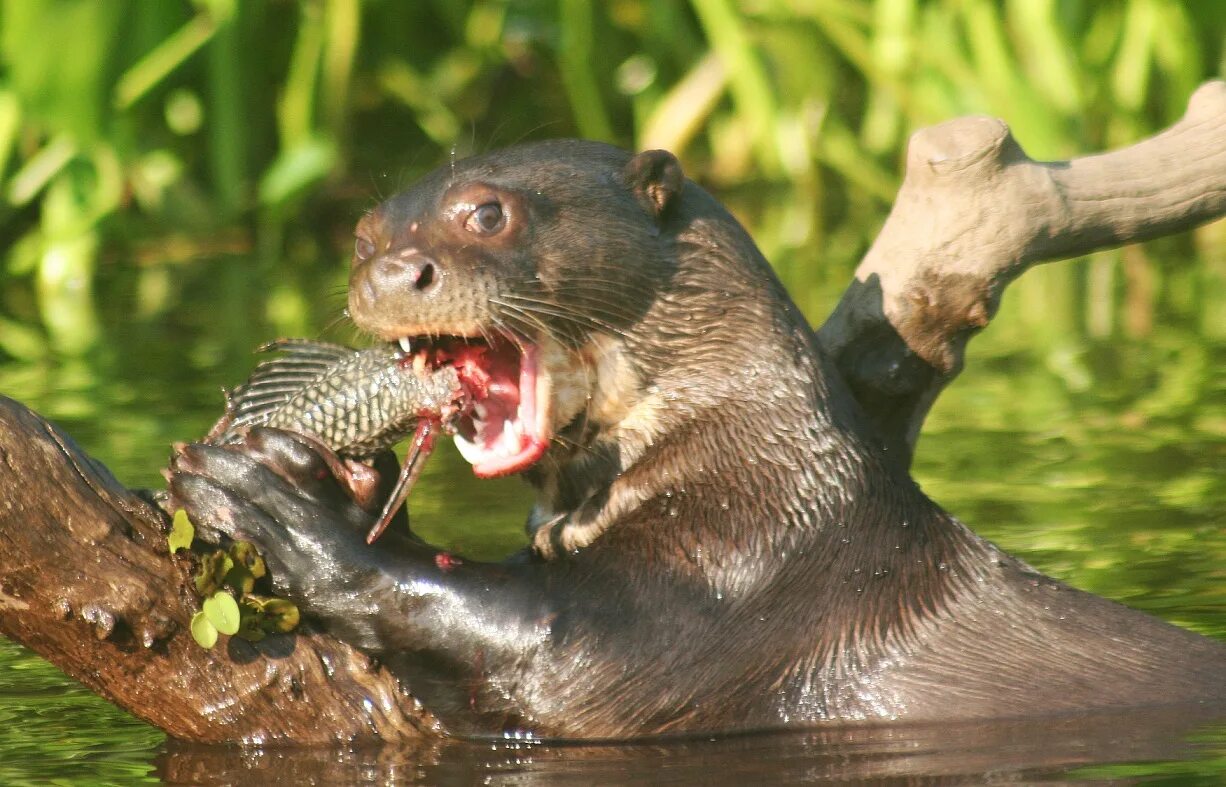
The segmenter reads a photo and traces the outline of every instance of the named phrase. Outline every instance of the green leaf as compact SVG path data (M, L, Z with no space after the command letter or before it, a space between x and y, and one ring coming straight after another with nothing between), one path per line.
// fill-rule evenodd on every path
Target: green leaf
M218 637L218 630L207 617L203 610L194 614L190 622L190 629L194 640L203 648L210 649L215 645Z
M254 618L245 618L240 622L240 627L235 636L251 642L258 642L264 639L267 635L262 620Z
M232 567L224 576L223 583L236 591L240 597L249 593L253 590L255 581L266 574L266 566L254 545L245 541L240 541L232 544L227 553L232 561Z
M264 561L253 544L246 541L237 541L230 547L229 552L235 563L245 568L256 580L266 575L266 567Z
M241 617L238 605L234 598L229 594L223 591L218 591L203 602L203 611L212 625L221 633L232 635L238 631Z
M245 597L239 600L240 613L241 617L239 630L236 636L256 643L266 637L266 633L264 628L265 616L262 603L249 597Z
M251 592L254 588L255 578L243 565L235 565L225 576L223 580L223 584L233 589L241 596Z
M194 527L184 509L179 509L174 515L171 530L167 538L170 551L172 555L180 549L189 549L194 538Z
M234 564L233 560L225 551L217 550L202 559L201 565L194 578L197 593L202 597L210 596L220 588Z
M18 359L31 364L37 363L46 358L49 352L48 343L39 331L27 325L0 317L0 349Z
M291 148L282 151L264 174L259 187L259 200L264 206L276 209L287 207L292 200L326 177L337 164L338 154L334 142L324 138L308 138Z
M276 598L271 598L264 603L264 628L270 632L285 633L294 630L300 621L300 613L296 605L286 599Z
M114 94L114 105L120 109L127 109L145 95L158 86L165 83L170 75L194 54L212 39L218 27L218 19L206 12L194 17L175 33L165 39L118 78Z
M282 598L257 595L247 595L243 600L244 604L250 604L260 610L262 617L262 626L265 631L272 633L286 633L293 630L300 623L300 612L294 603Z
M7 197L10 203L16 206L22 206L28 203L44 189L50 181L65 168L77 153L77 147L68 135L59 135L53 139L29 159L12 177L8 186Z

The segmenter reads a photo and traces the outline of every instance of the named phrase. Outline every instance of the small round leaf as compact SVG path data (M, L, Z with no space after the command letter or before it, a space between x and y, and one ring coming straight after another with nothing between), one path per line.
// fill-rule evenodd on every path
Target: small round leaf
M254 642L262 640L266 634L264 627L264 613L262 607L253 603L246 597L239 601L241 616L240 627L236 636Z
M215 645L218 638L218 630L209 620L203 610L194 614L190 622L190 629L194 640L203 648L210 649Z
M241 617L238 605L234 598L224 591L218 591L203 602L203 612L220 633L232 635L238 631Z
M296 605L286 599L276 598L269 598L264 605L264 613L265 617L264 628L270 632L286 633L293 630L298 624L300 620L300 613Z
M220 588L226 576L234 565L233 559L222 550L216 550L202 559L200 567L194 578L197 593L203 597L211 596Z
M243 566L256 579L263 577L266 572L265 563L253 543L245 541L237 541L230 547L229 553L237 565Z
M254 587L255 578L247 568L240 564L236 564L226 575L224 579L224 584L229 587L235 590L240 596L251 592Z

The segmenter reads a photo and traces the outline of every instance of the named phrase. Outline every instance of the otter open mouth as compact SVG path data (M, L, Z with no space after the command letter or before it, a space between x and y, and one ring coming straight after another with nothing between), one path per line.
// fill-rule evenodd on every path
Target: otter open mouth
M535 345L498 336L489 341L474 338L447 336L441 338L407 337L399 340L399 345L414 365L421 363L433 369L448 363L456 367L466 402L454 424L456 446L479 478L491 478L512 474L529 468L543 456L549 445L549 396L547 375L540 374L538 349Z

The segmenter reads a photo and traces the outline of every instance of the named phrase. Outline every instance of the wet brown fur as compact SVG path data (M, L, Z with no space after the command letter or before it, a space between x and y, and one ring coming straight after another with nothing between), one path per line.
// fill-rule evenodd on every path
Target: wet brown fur
M1026 716L1122 706L1226 701L1226 646L1040 575L978 537L928 499L873 433L811 331L744 230L704 191L684 178L668 153L629 154L595 143L561 141L511 149L445 168L373 212L360 230L377 249L372 261L357 261L351 282L351 312L358 325L385 339L426 332L511 330L562 349L551 363L569 405L555 404L556 438L547 456L526 475L542 494L533 517L535 555L497 567L472 562L440 575L425 546L398 546L374 555L348 542L333 510L273 507L276 528L236 514L236 532L258 539L280 562L282 588L333 629L403 673L411 690L455 732L478 734L521 728L556 737L609 737L754 729L837 722ZM258 492L243 485L252 470L238 454L201 450L180 467L182 474L207 479L211 491L179 494L199 516ZM457 229L457 193L470 209L478 199L504 199L513 214L506 236L486 244ZM443 284L426 294L397 286L396 273L377 268L406 249L429 256ZM276 464L276 435L262 434L260 461Z

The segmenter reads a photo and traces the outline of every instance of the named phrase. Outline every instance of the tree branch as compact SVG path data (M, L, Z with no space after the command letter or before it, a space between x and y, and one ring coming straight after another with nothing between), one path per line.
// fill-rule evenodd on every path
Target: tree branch
M916 132L910 140L904 181L889 217L836 308L818 335L887 444L910 462L923 421L936 397L963 369L967 341L994 317L1006 285L1032 265L1189 229L1226 213L1226 83L1214 80L1195 91L1184 117L1167 131L1123 150L1060 162L1036 162L1027 157L1002 121L983 117L962 118Z

